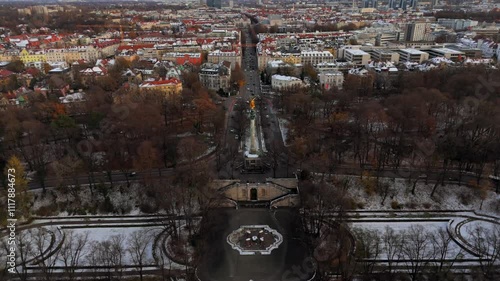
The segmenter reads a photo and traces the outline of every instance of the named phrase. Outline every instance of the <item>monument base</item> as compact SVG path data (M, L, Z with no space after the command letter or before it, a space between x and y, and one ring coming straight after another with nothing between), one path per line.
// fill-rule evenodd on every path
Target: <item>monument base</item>
M250 171L263 171L264 165L263 167L262 159L259 157L251 157L251 155L245 155L244 168L245 170Z

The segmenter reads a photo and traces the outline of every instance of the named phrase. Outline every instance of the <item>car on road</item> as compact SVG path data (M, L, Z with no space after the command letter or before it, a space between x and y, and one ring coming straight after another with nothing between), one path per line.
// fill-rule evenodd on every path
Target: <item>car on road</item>
M264 116L267 118L269 118L269 115Z
M235 135L235 140L239 140L239 136L237 135Z
M135 177L137 174L135 171L133 172L131 172L127 175L130 177Z

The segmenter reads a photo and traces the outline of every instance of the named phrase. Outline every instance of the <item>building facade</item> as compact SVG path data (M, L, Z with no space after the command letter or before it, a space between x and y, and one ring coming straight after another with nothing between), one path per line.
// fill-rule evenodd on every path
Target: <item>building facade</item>
M318 77L321 85L324 90L328 90L334 87L337 87L338 89L342 89L343 84L344 80L344 76L342 72L338 71L326 71L328 72L323 72L318 74Z
M208 89L211 90L217 91L221 89L226 92L230 90L230 85L231 69L227 67L222 63L218 64L210 63L206 63L201 66L199 73L199 79L201 84Z
M277 90L286 89L303 86L303 83L301 79L291 76L287 76L276 74L271 76L271 81L272 89Z
M173 78L168 79L163 79L152 81L146 81L139 85L139 89L140 93L146 93L154 91L158 91L163 93L167 96L177 95L181 94L182 90L182 83L179 79Z

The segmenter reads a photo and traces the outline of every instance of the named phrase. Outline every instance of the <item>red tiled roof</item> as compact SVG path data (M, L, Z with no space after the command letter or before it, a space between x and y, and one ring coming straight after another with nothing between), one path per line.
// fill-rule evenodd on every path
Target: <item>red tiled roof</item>
M149 48L153 48L154 46L154 44L137 44L135 45L130 45L120 46L118 47L118 51L127 50L132 50L136 51L140 49Z
M1 69L0 72L0 78L2 78L2 79L10 76L14 74L14 72L4 69Z
M144 82L141 86L145 86L147 87L148 85L155 86L165 85L172 84L178 84L182 82L178 79L174 78L170 78L170 79L161 80L151 81Z

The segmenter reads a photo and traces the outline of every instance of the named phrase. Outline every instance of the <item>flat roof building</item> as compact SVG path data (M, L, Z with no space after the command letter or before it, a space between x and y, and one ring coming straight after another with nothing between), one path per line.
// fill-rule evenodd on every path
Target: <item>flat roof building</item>
M415 49L408 48L406 49L400 49L398 52L400 56L400 62L414 62L421 63L424 61L429 59L429 54L425 52Z
M400 57L399 53L393 51L382 49L373 49L368 51L368 53L370 53L372 61L373 60L379 61L381 62L385 62L390 61L388 62L398 63L400 58Z
M371 57L370 54L364 51L356 49L346 49L344 52L344 56L347 61L352 63L355 65L365 65L369 62Z
M465 53L460 51L448 48L435 48L428 50L428 52L431 58L439 57L443 57L451 60L456 62L461 60L464 59Z

